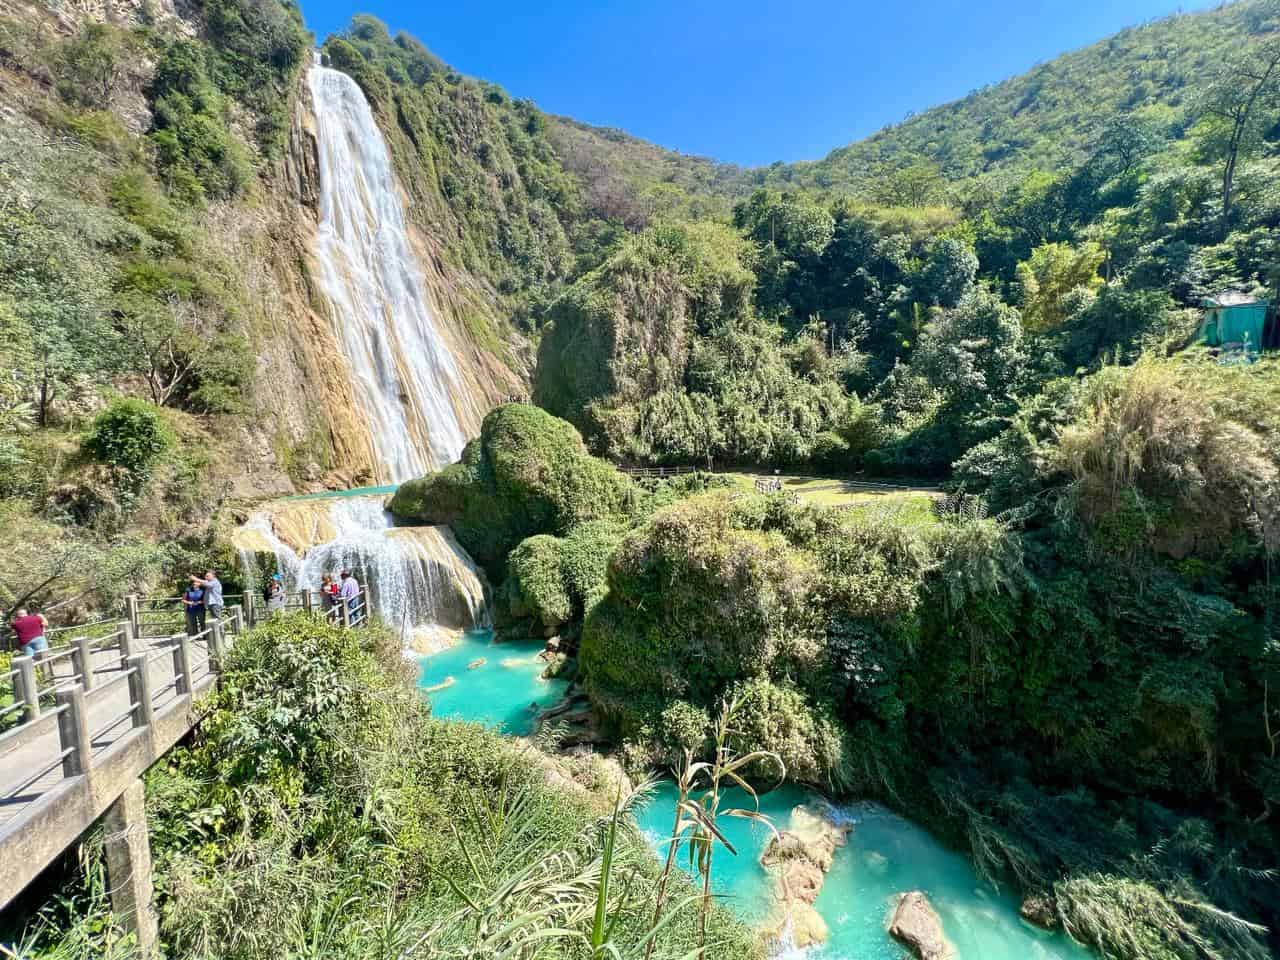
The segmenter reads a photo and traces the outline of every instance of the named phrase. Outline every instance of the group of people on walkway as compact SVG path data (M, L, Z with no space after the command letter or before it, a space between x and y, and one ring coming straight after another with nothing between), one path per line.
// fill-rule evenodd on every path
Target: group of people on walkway
M195 574L190 575L190 585L184 592L181 599L184 606L186 618L186 631L188 636L196 636L206 629L206 614L211 613L215 620L220 620L224 613L223 588L215 570L209 568L202 577Z
M358 582L349 570L343 568L336 579L330 572L322 574L320 587L321 601L326 615L334 615L344 605L352 612L356 612L361 591ZM285 609L287 592L285 586L283 576L280 572L275 572L269 580L264 590L264 597L268 616L273 616Z
M223 586L216 571L210 568L202 575L190 574L189 584L180 597L184 609L187 636L196 636L205 631L208 616L221 621L225 612ZM49 622L43 614L27 607L19 607L8 622L17 642L17 653L22 656L32 656L50 649L47 634ZM359 584L349 570L343 569L337 578L328 573L323 574L320 590L323 608L327 615L334 615L344 606L355 614L361 592ZM286 605L286 592L283 575L276 571L268 581L264 591L267 614L273 616L283 611Z

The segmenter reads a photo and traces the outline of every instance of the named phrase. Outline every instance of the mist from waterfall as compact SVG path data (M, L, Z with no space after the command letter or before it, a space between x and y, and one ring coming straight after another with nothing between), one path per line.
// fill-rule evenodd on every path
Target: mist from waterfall
M370 428L379 481L400 482L457 460L466 439L453 402L462 400L462 379L426 298L426 283L408 235L403 206L387 147L362 90L348 75L315 63L307 76L315 112L319 160L320 216L315 249L320 287L330 303L360 409Z

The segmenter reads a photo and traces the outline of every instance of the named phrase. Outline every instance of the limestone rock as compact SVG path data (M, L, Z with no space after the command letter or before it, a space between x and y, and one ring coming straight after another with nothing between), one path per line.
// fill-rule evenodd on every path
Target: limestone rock
M921 960L951 960L956 957L955 948L945 936L940 919L923 892L911 891L900 896L892 914L889 927L890 934L915 954Z
M1058 919L1055 900L1050 896L1042 894L1031 894L1024 898L1019 911L1022 918L1030 923L1045 929L1051 930L1057 927Z
M793 809L788 827L770 840L759 861L774 877L774 907L761 930L768 939L780 939L785 933L796 947L803 948L826 941L828 934L826 924L814 908L837 848L845 844L850 827L832 822L813 809L802 805Z

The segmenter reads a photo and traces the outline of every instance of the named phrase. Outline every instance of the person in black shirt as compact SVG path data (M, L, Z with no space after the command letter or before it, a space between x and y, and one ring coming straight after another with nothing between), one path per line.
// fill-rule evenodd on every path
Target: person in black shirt
M189 587L184 593L182 598L186 614L186 631L188 636L194 636L205 630L205 591L199 579L193 576Z

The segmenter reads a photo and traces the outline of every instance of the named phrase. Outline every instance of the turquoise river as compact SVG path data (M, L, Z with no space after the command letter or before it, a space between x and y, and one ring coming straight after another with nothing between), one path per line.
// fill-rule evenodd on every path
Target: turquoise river
M1086 960L1093 955L1061 934L1048 934L1019 919L1017 900L980 882L967 858L940 845L927 831L876 804L856 804L832 808L814 792L788 785L761 796L760 808L779 829L785 829L794 806L806 802L852 824L847 846L839 849L815 907L829 926L830 938L826 944L803 951L780 948L779 955L789 960L902 960L910 955L886 934L888 915L895 895L910 890L924 890L941 918L945 932L957 949L957 960ZM489 630L467 633L454 647L421 658L420 687L426 690L436 716L478 721L515 735L530 733L539 709L555 703L565 691L564 682L541 680L540 643L496 643ZM720 824L738 851L737 857L718 847L713 858L713 888L729 906L749 921L763 919L770 901L770 881L757 860L768 838L765 827L745 820L725 819ZM657 851L671 827L675 788L665 782L637 816L638 825Z

